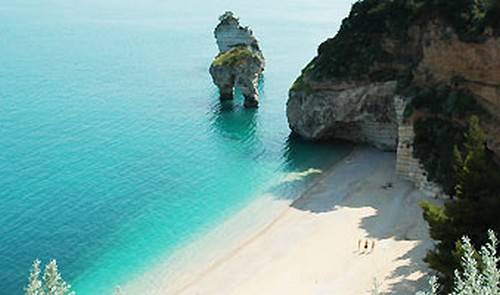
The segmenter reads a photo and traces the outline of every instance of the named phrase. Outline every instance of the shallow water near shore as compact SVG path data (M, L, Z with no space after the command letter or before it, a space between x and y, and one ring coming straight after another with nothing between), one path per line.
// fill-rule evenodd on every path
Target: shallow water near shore
M217 1L204 2L189 0L174 3L154 0L139 1L8 1L0 0L0 214L0 294L21 294L32 260L57 258L64 277L79 294L107 294L117 285L122 285L174 251L199 237L259 197L271 191L276 197L291 198L316 176L315 171L325 169L347 154L351 146L340 143L310 144L291 138L285 115L286 91L315 53L318 44L334 34L350 6L350 1ZM243 25L250 25L261 42L267 65L261 88L261 107L257 110L243 110L241 96L233 102L220 103L207 69L217 50L212 33L219 15L229 9L240 15Z

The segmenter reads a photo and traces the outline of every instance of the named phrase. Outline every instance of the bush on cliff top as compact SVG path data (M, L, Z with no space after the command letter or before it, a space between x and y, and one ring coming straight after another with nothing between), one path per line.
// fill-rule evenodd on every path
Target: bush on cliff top
M371 66L376 62L382 62L392 60L393 56L382 48L381 41L385 38L389 38L402 41L406 38L408 29L414 21L424 18L439 17L449 23L456 31L463 41L480 41L482 35L487 27L493 28L495 34L500 34L500 5L498 0L363 0L354 3L348 17L344 19L337 35L319 46L314 74L317 78L348 77L359 78L366 74ZM393 73L385 73L382 78L392 78Z

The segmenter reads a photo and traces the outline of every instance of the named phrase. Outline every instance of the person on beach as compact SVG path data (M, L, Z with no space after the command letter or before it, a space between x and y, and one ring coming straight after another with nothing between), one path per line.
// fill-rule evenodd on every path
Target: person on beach
M375 248L376 244L376 242L375 240L365 239L358 239L358 252L361 253L366 253L368 254L373 252Z

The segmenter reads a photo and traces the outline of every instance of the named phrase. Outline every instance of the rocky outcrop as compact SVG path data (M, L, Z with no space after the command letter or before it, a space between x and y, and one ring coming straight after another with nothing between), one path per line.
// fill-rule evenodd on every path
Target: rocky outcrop
M259 79L264 69L265 60L259 47L258 42L253 33L248 27L242 27L239 23L239 19L234 16L232 12L227 12L219 18L220 22L214 32L218 47L220 52L211 64L210 71L213 81L220 91L220 98L223 100L233 99L234 88L240 90L245 99L244 106L250 108L257 107L259 103L258 85Z
M335 138L347 139L356 142L366 142L385 149L396 150L398 137L398 125L394 111L393 98L405 88L420 87L429 87L442 84L471 93L482 107L489 113L480 120L488 136L488 147L500 156L500 38L490 35L487 30L481 42L467 42L462 40L451 26L439 18L417 20L398 38L382 34L379 39L370 37L370 42L378 42L373 47L364 49L383 52L377 59L369 55L365 59L376 59L370 63L363 61L363 57L359 57L360 61L356 61L356 55L347 65L354 64L352 72L357 74L330 76L320 73L319 68L324 72L331 60L333 65L339 64L334 50L345 40L340 40L338 36L325 42L320 48L319 55L308 65L290 91L287 106L287 115L290 128L296 133L305 138L317 140ZM353 36L351 32L345 39ZM396 79L400 85L396 87Z
M475 43L461 41L456 33L451 28L440 21L434 20L423 27L422 38L422 52L421 59L414 71L414 82L417 86L432 83L453 83L455 87L466 89L473 93L478 102L491 116L482 118L481 122L488 135L488 147L500 158L500 38L492 36L491 32L487 32L485 42Z
M295 90L290 90L290 98L287 104L287 116L291 127L293 131L308 139L317 140L328 138L337 138L360 142L369 143L381 149L388 150L395 150L397 145L397 138L398 126L393 101L396 84L395 80L386 82L360 84L352 83L320 83L314 84L309 91ZM322 89L319 91L313 89Z

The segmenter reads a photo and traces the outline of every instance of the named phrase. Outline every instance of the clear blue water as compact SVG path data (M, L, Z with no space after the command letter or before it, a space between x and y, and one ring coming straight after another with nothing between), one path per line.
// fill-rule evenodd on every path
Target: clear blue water
M336 143L317 145L290 140L285 114L287 90L304 65L314 56L318 44L336 31L341 19L347 12L351 1L320 1L316 0L268 1L219 0L215 1L99 0L0 0L0 294L21 294L32 260L57 258L65 279L71 282L78 294L102 294L144 270L158 258L201 234L273 186L284 173L328 166L347 153L350 146ZM262 102L259 110L243 110L241 98L232 103L221 104L208 73L209 63L217 51L212 34L218 15L229 9L235 11L245 24L251 24L262 45L268 66L261 86ZM287 193L301 189L295 184Z

